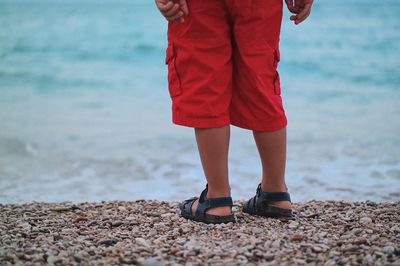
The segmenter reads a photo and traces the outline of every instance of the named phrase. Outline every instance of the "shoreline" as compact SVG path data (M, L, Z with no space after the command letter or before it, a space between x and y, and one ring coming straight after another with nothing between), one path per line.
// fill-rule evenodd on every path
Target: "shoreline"
M208 264L217 265L289 265L318 264L335 265L339 264L392 265L400 265L400 202L391 202L311 201L293 203L296 221L285 221L253 216L242 213L241 208L245 200L235 200L233 210L238 222L218 225L200 223L188 220L180 216L179 202L151 200L119 201L109 201L73 203L61 202L54 203L33 201L28 203L8 204L0 204L0 265L24 264L35 265L171 265L179 264L200 265Z

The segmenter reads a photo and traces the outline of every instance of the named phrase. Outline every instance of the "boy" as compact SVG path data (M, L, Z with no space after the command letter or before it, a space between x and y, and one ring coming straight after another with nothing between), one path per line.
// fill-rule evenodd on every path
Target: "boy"
M281 0L155 0L157 7L168 21L168 46L166 50L166 63L168 67L169 94L172 100L172 119L175 124L194 128L196 140L207 184L200 197L193 197L182 202L181 213L186 218L207 223L223 223L236 221L231 209L233 203L230 194L228 175L228 152L230 132L230 124L247 129L252 130L262 164L262 179L257 188L256 195L245 203L243 211L253 215L293 219L290 198L285 182L286 142L286 129L287 121L281 98L280 80L277 68L280 59L279 42L283 4ZM313 0L285 0L288 10L294 14L289 18L297 25L309 16Z

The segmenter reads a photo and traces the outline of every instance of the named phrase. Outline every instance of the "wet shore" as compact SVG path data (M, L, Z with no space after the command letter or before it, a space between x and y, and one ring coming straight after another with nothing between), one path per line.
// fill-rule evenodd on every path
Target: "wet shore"
M243 200L235 201L234 211L237 219L236 223L210 225L186 220L179 215L179 202L170 201L139 200L135 201L111 201L74 203L70 202L54 203L33 202L24 204L0 204L0 265L183 265L261 265L336 265L353 264L376 265L400 265L400 202L390 203L330 201L311 201L293 204L296 215L296 221L283 221L252 216L242 213Z

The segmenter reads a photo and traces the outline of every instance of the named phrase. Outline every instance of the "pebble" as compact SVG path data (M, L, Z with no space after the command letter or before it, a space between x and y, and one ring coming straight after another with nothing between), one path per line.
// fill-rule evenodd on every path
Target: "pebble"
M291 221L288 225L289 228L292 229L296 229L299 225L299 223L295 221Z
M312 249L314 252L318 253L322 252L322 248L317 246L313 246Z
M281 240L279 239L274 241L273 241L271 245L272 247L278 249L276 248L280 248L281 244Z
M50 265L55 265L57 263L62 261L62 258L57 256L51 256L47 258L47 263Z
M263 229L258 227L254 227L253 226L252 231L254 234L259 234L263 232Z
M149 231L149 236L153 236L157 235L157 230L155 228L151 228Z
M56 256L60 253L59 252L57 249L51 249L47 250L45 254L47 257Z
M98 241L97 244L98 245L102 245L109 246L114 245L117 241L114 239L102 239Z
M68 228L64 228L60 231L65 234L70 234L74 232L74 229Z
M395 248L392 246L386 246L382 249L385 253L392 254L395 252Z
M269 253L263 255L263 256L265 260L270 261L274 259L275 257L275 255L273 254L267 254Z
M74 254L73 257L74 258L76 262L80 263L83 259L83 257L79 254Z
M372 219L369 217L362 217L362 219L361 217L359 221L360 223L366 225L364 224L368 224L372 223Z
M150 257L139 263L139 265L146 266L163 266L164 264L158 259L154 257Z
M141 224L135 219L132 219L131 221L130 219L130 225L133 226Z
M147 241L146 239L138 237L139 238L135 238L136 243L149 249L151 248L151 247Z
M368 244L368 240L365 238L357 238L351 241L352 244L360 245L363 244Z
M189 233L191 230L191 228L187 226L184 226L182 229L183 233Z
M112 223L112 227L118 227L122 225L124 223L121 221L116 221Z
M54 234L53 237L53 241L58 241L62 239L62 238L63 237L58 234Z
M127 210L127 208L123 206L119 206L118 209L118 210L122 212L126 212Z
M99 265L267 265L397 265L400 260L398 236L400 232L398 218L400 203L384 203L331 201L312 201L292 204L296 214L296 220L290 222L243 214L240 207L233 209L238 223L209 225L185 219L180 216L179 203L174 201L140 200L138 201L103 201L99 203L49 203L35 202L20 204L0 204L0 211L3 219L0 219L0 265L90 265L94 262ZM235 202L235 206L242 206L245 200Z

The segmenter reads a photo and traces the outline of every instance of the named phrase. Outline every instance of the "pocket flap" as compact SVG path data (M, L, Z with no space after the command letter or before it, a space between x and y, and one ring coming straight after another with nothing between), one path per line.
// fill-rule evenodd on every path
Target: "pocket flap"
M168 64L170 61L174 56L174 50L172 44L168 44L168 46L166 50L165 64Z
M276 49L275 50L275 58L278 63L280 60L280 52L278 48Z
M278 72L277 71L276 76L274 83L274 88L275 94L279 95L281 94L281 90L280 77Z

